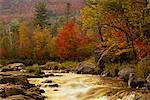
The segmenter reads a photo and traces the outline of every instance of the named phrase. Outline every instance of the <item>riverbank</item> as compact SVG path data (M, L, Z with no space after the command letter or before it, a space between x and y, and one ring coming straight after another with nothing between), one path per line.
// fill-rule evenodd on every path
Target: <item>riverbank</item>
M0 91L2 95L0 95L1 98L5 100L19 100L19 98L22 100L30 100L28 99L35 100L128 100L127 98L131 98L129 100L136 100L134 99L143 100L148 100L149 97L150 99L150 91L148 90L142 90L142 88L138 89L132 88L128 88L126 83L123 79L119 79L119 77L105 77L102 75L93 75L96 74L93 70L95 69L95 65L90 62L82 62L78 64L77 63L77 67L71 67L70 69L66 69L69 67L61 67L63 66L59 64L61 63L53 62L48 62L48 63L44 65L40 65L26 66L22 63L18 63L10 64L6 66L1 66L0 71ZM47 68L50 70L43 70L43 68Z

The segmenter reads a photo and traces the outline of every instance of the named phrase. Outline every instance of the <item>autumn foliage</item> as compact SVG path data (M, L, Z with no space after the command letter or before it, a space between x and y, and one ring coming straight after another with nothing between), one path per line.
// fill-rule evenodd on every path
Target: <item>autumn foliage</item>
M64 27L58 34L57 38L56 39L56 52L54 52L58 55L57 56L66 58L70 58L74 59L80 57L81 54L82 56L81 52L82 53L81 51L82 47L85 47L90 44L91 41L89 37L83 33L82 32L79 26L74 23L74 22L71 21L67 23ZM83 51L86 52L88 51Z

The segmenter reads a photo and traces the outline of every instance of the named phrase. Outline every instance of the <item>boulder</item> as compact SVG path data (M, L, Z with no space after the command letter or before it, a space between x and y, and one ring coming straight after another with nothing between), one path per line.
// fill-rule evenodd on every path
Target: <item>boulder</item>
M25 65L22 63L14 63L12 64L6 65L13 69L13 71L19 71L25 68Z
M15 95L23 94L23 91L21 89L10 87L12 88L6 88L5 91L6 96L10 96Z
M14 71L19 71L24 69L25 65L21 63L13 63L15 64L10 64L6 66L1 67L1 72Z
M98 74L98 67L97 69L96 65L93 64L85 61L80 63L79 63L76 68L76 73L79 74Z
M29 81L28 81L26 76L14 76L15 84L18 85L29 86Z
M19 85L29 86L30 85L28 79L27 81L27 77L23 76L0 76L0 84L5 84L10 83L14 84Z
M47 70L59 70L59 66L60 68L61 64L57 62L48 62L44 65L42 65L42 69Z
M0 71L1 72L13 71L14 69L9 66L5 66L1 68Z
M45 97L40 94L44 92L43 90L41 91L42 90L38 87L32 87L28 89L27 89L25 93L27 96L31 97L36 100L44 100Z
M2 84L13 83L14 85L15 81L14 78L10 76L0 76L0 84Z
M119 79L120 78L125 80L123 81L127 81L126 82L130 79L129 78L130 73L135 73L136 72L134 68L130 67L127 67L118 72Z
M137 78L135 75L135 73L130 73L128 83L128 87L133 88L145 88L146 89L145 83L146 85L146 80L142 78Z

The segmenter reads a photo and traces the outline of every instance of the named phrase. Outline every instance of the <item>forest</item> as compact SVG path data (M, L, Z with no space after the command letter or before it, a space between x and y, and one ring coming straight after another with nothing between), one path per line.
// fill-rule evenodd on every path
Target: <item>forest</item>
M73 4L66 2L64 6L64 14L58 15L53 11L51 11L47 8L48 4L41 0L35 3L34 7L33 16L27 19L21 18L16 18L4 20L0 20L0 75L6 65L14 63L22 63L26 66L25 70L29 73L42 74L41 70L64 70L67 72L74 72L78 74L88 74L99 75L103 77L119 78L123 80L130 88L142 89L147 90L147 98L150 97L150 31L150 0L80 0L85 3L82 4L82 8L78 11L72 8ZM96 99L85 99L88 100L98 100ZM110 100L108 99L97 99L100 100ZM126 99L118 99L121 100L129 100L125 98ZM141 100L149 100L147 99L138 99ZM110 99L113 100L119 100L117 99ZM36 100L42 100L41 98ZM66 100L72 100L71 98ZM80 100L79 98L74 100Z

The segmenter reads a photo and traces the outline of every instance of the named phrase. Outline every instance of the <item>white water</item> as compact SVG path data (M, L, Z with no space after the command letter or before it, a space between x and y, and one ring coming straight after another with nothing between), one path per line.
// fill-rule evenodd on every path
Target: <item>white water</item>
M33 83L37 85L41 85L41 89L44 89L45 91L45 93L43 95L47 97L46 100L134 100L134 98L130 98L132 97L130 96L135 94L130 94L130 92L128 92L122 87L118 85L120 85L120 81L115 81L108 79L109 80L102 79L98 76L88 75L82 75L70 73L63 73L65 74L59 73L53 73L56 75L63 75L61 76L53 76L46 78L33 78L29 79L30 83ZM44 86L49 84L50 83L41 83L46 80L51 80L61 86L53 88L52 87L48 87ZM113 93L110 99L109 95L108 97L107 94L112 92L112 94L114 90L116 91L115 96ZM117 99L118 95L122 95L122 99ZM130 99L127 99L128 98Z

